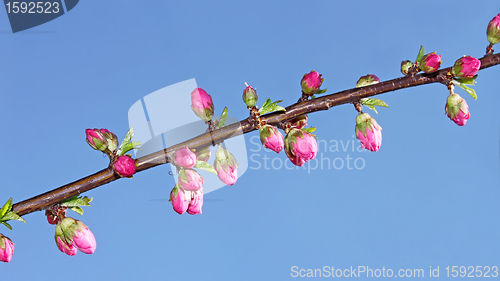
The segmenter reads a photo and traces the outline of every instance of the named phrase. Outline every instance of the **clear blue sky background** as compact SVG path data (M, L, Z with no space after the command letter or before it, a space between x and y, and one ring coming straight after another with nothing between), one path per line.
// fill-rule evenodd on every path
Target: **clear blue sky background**
M331 159L363 158L364 169L327 168L289 170L270 167L288 161L285 155L256 149L256 131L245 136L249 155L263 166L249 161L249 169L235 185L207 194L202 216L177 215L166 200L174 182L166 167L152 169L88 192L94 199L92 208L85 208L85 215L70 214L88 225L97 239L97 251L92 255L67 256L58 250L54 241L54 226L48 224L42 212L26 215L27 224L13 222L14 231L0 229L16 243L14 259L8 264L0 264L1 280L52 280L58 278L77 280L292 280L292 266L303 269L331 266L341 269L360 266L376 269L426 269L440 267L440 277L446 276L446 266L500 266L499 187L499 155L498 82L500 66L481 71L476 86L478 101L457 89L470 105L471 117L465 127L458 127L445 116L446 86L430 85L380 95L391 107L372 114L383 128L383 144L379 152L332 151L321 146L318 157ZM282 99L287 106L299 98L301 75L313 69L322 73L329 93L352 88L360 76L372 73L384 80L400 77L400 61L407 59L414 60L420 45L443 56L443 66L449 66L462 55L483 56L487 42L485 32L488 23L500 10L498 1L248 1L82 1L68 14L29 30L12 35L6 12L0 10L0 76L2 151L0 190L1 203L13 196L15 203L95 172L107 166L106 159L85 144L85 128L108 128L123 138L128 128L127 111L133 103L155 90L192 78L212 95L218 112L226 105L234 117L245 119L248 113L240 97L246 81L257 88L261 104L265 98ZM320 140L346 142L353 140L356 112L351 104L308 116ZM270 159L265 170L264 156Z

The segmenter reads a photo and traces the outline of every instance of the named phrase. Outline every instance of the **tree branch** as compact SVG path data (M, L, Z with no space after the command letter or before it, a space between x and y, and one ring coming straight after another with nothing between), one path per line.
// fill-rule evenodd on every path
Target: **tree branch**
M356 102L361 99L384 93L421 85L433 83L446 83L446 75L451 68L445 68L431 74L422 74L398 78L380 83L360 88L355 88L320 97L288 106L285 112L275 112L261 117L262 121L275 126L281 125L286 121L301 115L324 110L343 104ZM112 168L108 167L94 174L18 203L13 206L13 211L22 216L37 211L43 210L62 201L118 179L121 178L113 172ZM136 159L138 173L153 167L168 163L169 156L182 147L187 146L192 149L201 149L209 146L213 143L218 143L243 133L248 133L257 129L256 124L246 119L211 132L208 132L173 146ZM481 59L481 70L500 64L500 54L487 55Z

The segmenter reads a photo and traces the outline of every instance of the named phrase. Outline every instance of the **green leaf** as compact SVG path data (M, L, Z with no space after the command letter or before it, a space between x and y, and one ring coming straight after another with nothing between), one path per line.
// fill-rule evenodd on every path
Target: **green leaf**
M26 223L26 221L21 217L14 212L11 211L9 212L3 216L1 220L3 221L14 220L21 221Z
M142 143L137 141L133 141L127 144L128 145L123 146L122 150L118 153L118 156L122 156L123 155L129 151L135 148L136 148L140 150L142 149L136 147L136 146L140 146Z
M267 106L271 103L271 99L269 98L266 99L266 100L259 111L260 114L260 110L263 110L261 109Z
M425 51L423 46L421 46L417 57L416 62L420 63L422 58L425 54Z
M2 222L4 221L0 222L1 224L5 225L8 229L12 230L12 227L10 226L11 225L6 222Z
M458 86L465 90L468 93L476 100L477 100L477 96L475 92L476 91L472 89L465 85L460 83Z
M228 109L229 108L225 107L219 119L219 121L216 127L216 128L220 128L224 127L225 123L227 119Z
M217 173L215 169L214 169L212 165L211 165L207 162L198 160L194 168L198 168L206 171L211 172L217 175Z
M67 207L80 215L83 215L84 212L82 208L77 206L72 206L74 207Z
M370 106L376 106L389 107L386 103L379 99L369 98L364 98L360 100L363 105Z
M459 83L469 85L474 85L476 83L475 79L476 79L478 75L473 76L475 77L469 78L458 78L456 79Z
M142 145L142 143L138 141L132 141L131 143L134 149L135 148L138 146ZM137 149L139 149L138 147Z
M82 206L92 206L89 204L93 199L94 198L89 198L86 196L82 197L74 196L60 203L61 206L65 206L69 208L71 207Z
M312 95L317 95L325 93L327 90L328 89L321 89L317 91Z
M366 105L366 106L374 111L378 114L378 113L374 105Z
M259 109L259 113L262 115L273 112L278 111L286 111L286 109L279 105L276 104L282 102L282 100L281 100L274 102L272 102L272 104L270 99L267 99L262 108Z
M11 210L12 206L12 198L10 198L3 206L0 210L0 218L2 218L5 214Z
M133 129L133 127L130 127L125 137L122 141L117 151L119 156L124 155L122 154L121 153L123 148L130 143L130 141L132 138L134 134Z
M316 131L317 128L315 127L308 127L310 128L304 128L301 130L306 131L310 133L311 133L315 131Z

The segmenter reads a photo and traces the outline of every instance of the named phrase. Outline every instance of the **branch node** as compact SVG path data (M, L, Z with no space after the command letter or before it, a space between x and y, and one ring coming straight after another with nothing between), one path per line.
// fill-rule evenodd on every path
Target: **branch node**
M256 129L261 129L259 128L267 123L260 118L260 114L257 108L254 105L254 107L250 109L250 115L247 120L252 126L258 128Z
M215 120L215 122L211 120L208 121L204 122L207 124L208 124L208 129L206 130L210 133L212 145L213 146L215 147L216 143L215 145L215 140L213 138L212 134L215 129L216 124L217 126L218 120Z
M297 103L300 103L308 100L309 98L309 96L304 94L303 92L302 95L298 100Z
M493 55L494 51L493 48L493 44L490 43L487 47L486 50L486 54L485 56Z
M355 101L357 102L353 102L353 104L357 112L361 113L362 111L362 103L359 101Z

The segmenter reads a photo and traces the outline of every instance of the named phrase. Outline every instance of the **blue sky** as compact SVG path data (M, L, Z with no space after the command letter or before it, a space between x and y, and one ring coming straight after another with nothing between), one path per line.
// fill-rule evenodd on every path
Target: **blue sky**
M89 226L98 241L95 254L69 257L59 251L54 241L54 226L48 224L42 212L26 215L27 224L13 222L14 231L0 230L16 243L14 259L8 264L0 264L2 280L51 280L56 276L78 280L136 280L140 278L158 280L293 280L293 265L298 269L368 267L372 269L423 269L427 278L430 269L440 268L440 277L446 276L446 266L500 266L499 187L499 125L496 100L499 66L479 72L476 101L459 89L455 91L468 101L471 117L465 127L458 127L445 116L446 86L428 85L381 95L390 107L371 114L383 128L383 143L378 153L330 147L333 143L353 144L356 112L351 104L309 115L309 124L318 127L317 137L329 146L321 146L317 157L336 162L337 166L302 169L273 168L288 161L283 152L278 155L255 144L257 132L245 135L249 163L247 172L233 185L207 194L202 216L177 215L166 200L174 182L166 166L139 173L132 179L121 179L85 194L95 198L83 217L71 214ZM355 1L81 1L71 12L50 22L12 35L6 12L0 12L0 80L3 160L1 164L0 197L2 203L11 197L17 202L96 172L107 165L107 160L85 143L85 128L107 128L123 138L128 128L128 109L139 99L159 89L192 78L213 97L217 113L227 106L232 116L244 120L248 113L241 99L244 81L257 88L261 103L268 97L289 106L299 98L301 76L312 69L322 72L329 94L353 87L360 76L372 73L384 80L400 77L399 67L402 60L415 60L420 45L441 55L445 67L464 55L482 57L487 43L485 31L489 21L500 12L499 1ZM338 166L349 157L365 164L361 169Z

